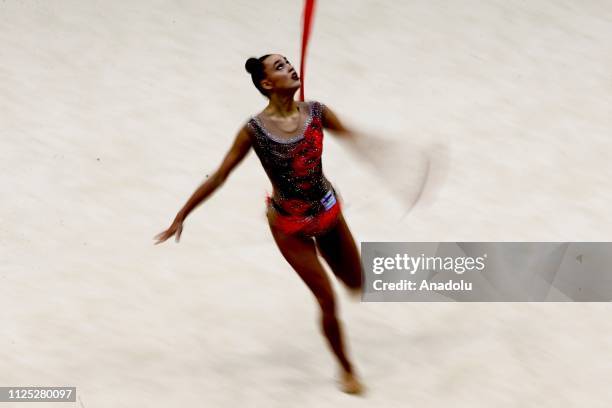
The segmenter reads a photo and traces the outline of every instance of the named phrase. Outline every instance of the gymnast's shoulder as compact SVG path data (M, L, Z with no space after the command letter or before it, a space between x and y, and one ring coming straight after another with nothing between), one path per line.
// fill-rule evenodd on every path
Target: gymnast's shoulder
M340 119L329 106L319 101L309 101L309 104L312 104L314 113L321 118L322 125L324 128L339 134L350 132Z

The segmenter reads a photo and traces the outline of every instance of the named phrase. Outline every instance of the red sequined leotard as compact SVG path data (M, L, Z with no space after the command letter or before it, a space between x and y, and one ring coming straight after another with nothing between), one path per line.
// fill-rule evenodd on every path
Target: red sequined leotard
M333 187L323 174L321 157L323 137L322 116L323 105L315 101L307 103L308 115L302 133L290 138L280 138L269 133L257 116L251 118L248 123L251 130L250 135L253 147L265 170L273 186L273 196L267 198L268 207L276 213L273 218L275 227L288 234L301 234L307 236L313 236L323 233L333 226L337 220L340 212L340 204L336 197Z

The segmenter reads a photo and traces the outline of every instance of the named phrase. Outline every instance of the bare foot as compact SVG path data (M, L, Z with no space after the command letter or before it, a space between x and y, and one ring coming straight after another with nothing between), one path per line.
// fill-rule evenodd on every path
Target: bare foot
M359 395L363 394L364 390L364 387L354 374L346 372L342 372L341 376L339 381L341 390L346 393L350 394Z

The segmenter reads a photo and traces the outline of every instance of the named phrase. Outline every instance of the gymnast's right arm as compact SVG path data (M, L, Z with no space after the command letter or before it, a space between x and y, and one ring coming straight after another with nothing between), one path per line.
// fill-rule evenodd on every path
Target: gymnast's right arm
M172 236L176 234L176 242L179 242L180 237L182 230L182 223L189 214L195 208L225 182L228 177L233 170L244 158L251 148L251 144L248 128L246 124L238 133L231 148L226 155L218 169L202 184L196 190L177 214L171 226L166 230L155 236L157 240L156 244L163 242Z

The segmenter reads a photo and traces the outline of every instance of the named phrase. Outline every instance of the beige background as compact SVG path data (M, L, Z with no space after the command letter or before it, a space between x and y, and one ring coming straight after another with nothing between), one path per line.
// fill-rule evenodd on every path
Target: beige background
M243 68L247 57L278 51L298 65L301 1L4 1L0 2L0 181L3 191L0 210L0 385L70 385L78 387L79 407L368 407L608 407L612 402L609 392L612 323L609 304L351 304L339 286L341 311L357 366L370 390L362 400L339 393L333 383L336 366L318 330L315 302L275 248L264 218L264 198L270 184L252 152L224 187L187 220L181 244L151 245L195 188L218 164L241 124L265 105ZM608 1L319 1L308 64L306 98L324 101L352 126L387 141L372 147L377 171L357 160L328 134L325 147L325 172L342 193L347 221L359 241L577 241L610 239L612 92L612 4Z

